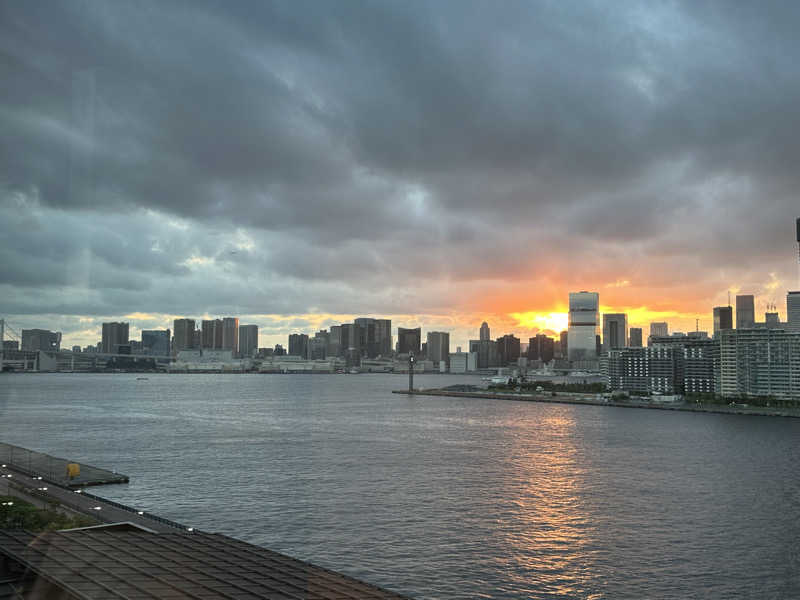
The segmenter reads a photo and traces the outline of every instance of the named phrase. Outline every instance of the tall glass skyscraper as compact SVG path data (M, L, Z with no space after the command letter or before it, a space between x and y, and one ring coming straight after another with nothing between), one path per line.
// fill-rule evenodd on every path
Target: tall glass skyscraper
M599 333L599 293L582 291L569 294L568 348L568 358L572 361L597 359L596 337Z

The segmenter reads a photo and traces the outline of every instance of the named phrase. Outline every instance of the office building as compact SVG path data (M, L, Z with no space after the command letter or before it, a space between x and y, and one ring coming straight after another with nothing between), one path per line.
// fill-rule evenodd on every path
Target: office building
M248 325L240 325L239 330L238 341L239 345L238 349L240 358L251 358L257 353L258 347L258 326L253 324Z
M457 351L459 352L449 354L449 373L462 373L477 371L477 353L468 353Z
M237 318L227 317L222 319L222 344L221 349L226 350L230 350L233 354L237 353L239 345L239 319Z
M102 353L118 353L118 347L122 345L129 345L129 323L125 322L111 322L102 324Z
M753 327L755 322L754 295L736 295L736 329L748 329Z
M23 329L21 332L21 349L24 351L30 351L43 350L56 351L60 350L60 345L62 336L61 332L53 332L48 330L34 329L27 330Z
M203 320L201 324L201 347L205 349L222 349L222 338L223 324L221 319L213 319L211 320Z
M354 346L360 350L360 354L369 358L374 358L379 355L379 351L376 339L376 320L373 318L356 318L353 324L359 328L358 334L359 338L359 343Z
M786 312L787 316L786 330L793 332L800 332L800 291L791 291L787 293L787 308Z
M561 353L560 357L564 359L568 359L568 331L562 331L559 336L560 342L560 349Z
M19 341L15 340L2 340L2 349L8 351L15 350L19 350Z
M290 334L288 341L288 354L291 356L298 356L304 358L308 358L308 344L309 338L307 334L299 333L301 334Z
M366 351L366 341L365 328L355 323L350 324L341 324L341 331L342 355L346 358L350 355L349 366L356 366L360 361L353 360L356 356L360 358Z
M603 315L603 328L602 351L606 352L612 349L616 349L623 348L628 346L628 334L627 315L623 313L607 313Z
M309 338L308 345L308 360L322 360L327 358L327 352L329 345L329 334L327 330L322 330L317 332L313 338Z
M427 358L437 365L442 361L449 363L450 348L449 347L449 332L427 332Z
M490 329L487 322L483 322L480 327L479 334L479 340L483 341L487 341L491 339L490 334Z
M421 343L421 328L408 329L398 327L398 335L397 350L398 354L407 354L412 352L416 355L420 355Z
M497 348L497 354L499 366L505 366L512 363L516 363L520 357L521 350L520 339L512 334L506 334L496 340Z
M141 353L146 355L155 356L170 356L170 329L165 330L143 330L141 333Z
M747 329L723 330L720 335L718 392L724 397L733 397L742 395L757 396L771 396L783 398L800 398L800 332L790 332L779 329Z
M195 323L194 319L182 318L180 319L175 319L173 323L173 332L172 353L177 355L177 352L194 348L194 341Z
M555 352L555 340L543 334L538 334L534 337L529 338L527 357L531 360L539 360L545 363L549 363L554 358Z
M713 333L714 337L717 337L720 331L726 329L733 329L733 310L731 306L719 306L713 308Z
M664 322L651 322L650 325L650 337L666 337L669 335L668 328L668 323Z
M342 325L332 325L330 329L328 337L328 345L326 353L328 357L339 357L344 355L345 347L343 350L342 337Z
M378 351L378 356L386 357L390 357L392 353L392 330L391 319L375 319L375 341Z
M597 356L597 349L596 338L599 332L599 293L582 291L569 293L568 344L568 357L570 361L594 360Z
M629 347L642 347L643 343L642 328L636 327L631 327L629 330Z
M477 355L477 368L481 369L492 368L499 366L499 361L497 343L492 340L469 340L469 352Z

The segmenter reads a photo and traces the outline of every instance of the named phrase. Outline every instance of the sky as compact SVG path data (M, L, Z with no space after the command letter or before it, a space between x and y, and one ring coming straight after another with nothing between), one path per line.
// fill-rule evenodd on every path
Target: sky
M0 313L15 330L37 327L63 331L63 346L96 344L102 321L128 320L134 339L140 329L168 328L175 317L235 316L260 326L260 345L286 344L289 332L308 332L360 316L389 317L397 325L451 331L451 345L465 345L485 319L495 336L513 332L523 338L564 329L569 291L598 291L602 312L627 312L632 327L666 319L673 330L711 329L711 307L726 304L728 293L755 293L758 315L774 302L784 318L786 290L800 288L794 221L800 214L800 70L800 3L722 2L591 2L355 2L16 2L2 0L0 12Z

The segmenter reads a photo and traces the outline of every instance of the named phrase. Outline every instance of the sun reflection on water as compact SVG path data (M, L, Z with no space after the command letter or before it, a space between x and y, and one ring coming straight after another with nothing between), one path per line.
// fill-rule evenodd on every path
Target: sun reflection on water
M591 543L595 532L584 501L588 476L584 465L571 407L562 410L539 412L517 425L508 458L509 486L504 492L509 510L498 526L508 551L498 567L512 574L517 584L529 589L531 596L602 598L598 583L593 577L596 551Z

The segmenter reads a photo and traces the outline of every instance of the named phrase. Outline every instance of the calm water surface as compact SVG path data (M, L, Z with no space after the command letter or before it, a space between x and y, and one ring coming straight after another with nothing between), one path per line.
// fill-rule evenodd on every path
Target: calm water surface
M411 398L388 393L407 384L404 376L154 375L140 382L135 375L52 374L0 376L0 440L121 471L131 476L130 485L96 488L98 493L204 530L220 532L325 566L418 598L799 598L800 590L800 420L467 399ZM421 387L466 382L469 378L430 375L416 378Z

